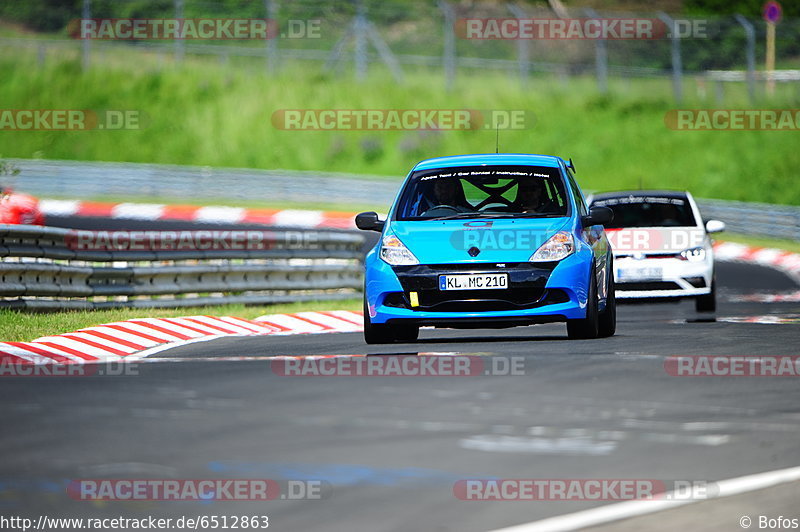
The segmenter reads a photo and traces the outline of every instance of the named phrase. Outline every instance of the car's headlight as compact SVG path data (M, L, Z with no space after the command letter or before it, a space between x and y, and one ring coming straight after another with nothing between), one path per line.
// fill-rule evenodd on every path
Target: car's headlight
M566 231L559 231L551 237L543 244L536 251L530 258L530 262L545 262L558 261L563 259L570 255L574 252L575 248L574 242L572 234Z
M391 265L414 265L419 264L419 261L397 237L393 235L387 235L383 237L380 253L381 259Z
M682 258L689 261L694 262L699 262L705 260L706 256L706 250L702 247L695 247L688 249L684 250L680 253Z

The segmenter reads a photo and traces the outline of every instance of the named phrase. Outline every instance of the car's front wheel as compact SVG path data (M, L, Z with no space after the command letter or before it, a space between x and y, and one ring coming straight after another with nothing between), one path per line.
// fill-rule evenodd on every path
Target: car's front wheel
M716 312L716 285L715 276L712 276L711 290L709 294L698 296L695 301L696 312Z
M599 333L599 319L597 289L597 284L594 266L590 272L589 287L589 291L587 296L586 317L582 319L567 320L567 330L569 339L593 339L598 337Z
M419 331L419 326L410 324L373 324L370 319L367 305L365 300L364 305L364 339L367 344L384 344L396 342L414 342L418 339Z

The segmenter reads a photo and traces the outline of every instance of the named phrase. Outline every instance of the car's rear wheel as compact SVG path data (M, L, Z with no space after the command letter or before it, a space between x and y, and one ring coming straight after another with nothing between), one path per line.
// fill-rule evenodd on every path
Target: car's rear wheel
M599 320L599 337L610 337L614 335L616 330L616 310L615 287L615 282L613 276L613 269L609 268L608 273L608 286L606 304L604 311L600 313Z
M587 298L586 313L586 317L582 319L567 320L567 330L569 339L593 339L598 337L599 331L599 319L597 289L597 285L594 266L590 270L589 291Z
M365 299L364 306L364 339L367 344L385 344L395 342L415 342L418 338L419 330L419 326L410 324L373 324L370 319L367 305Z
M711 290L709 294L698 296L695 300L695 307L697 312L716 312L716 285L715 276L712 276Z

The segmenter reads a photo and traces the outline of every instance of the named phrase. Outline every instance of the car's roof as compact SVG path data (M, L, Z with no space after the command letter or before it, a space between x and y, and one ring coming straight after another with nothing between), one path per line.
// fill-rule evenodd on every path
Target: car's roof
M688 196L688 192L684 191L670 190L633 190L629 191L616 191L612 192L596 193L592 195L592 200L600 200L613 198L634 197L654 197L675 198L686 199Z
M433 158L421 161L414 168L414 170L420 170L460 166L491 165L525 165L549 167L559 167L560 163L565 161L559 157L555 156L528 154L506 153L495 154L491 152L490 154L472 154Z

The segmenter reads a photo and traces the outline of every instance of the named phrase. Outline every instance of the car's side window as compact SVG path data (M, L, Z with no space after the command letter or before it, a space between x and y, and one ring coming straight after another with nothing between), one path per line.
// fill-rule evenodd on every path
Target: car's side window
M575 181L575 180L568 168L564 168L568 179L570 190L575 200L580 216L585 216L588 212L583 196Z

